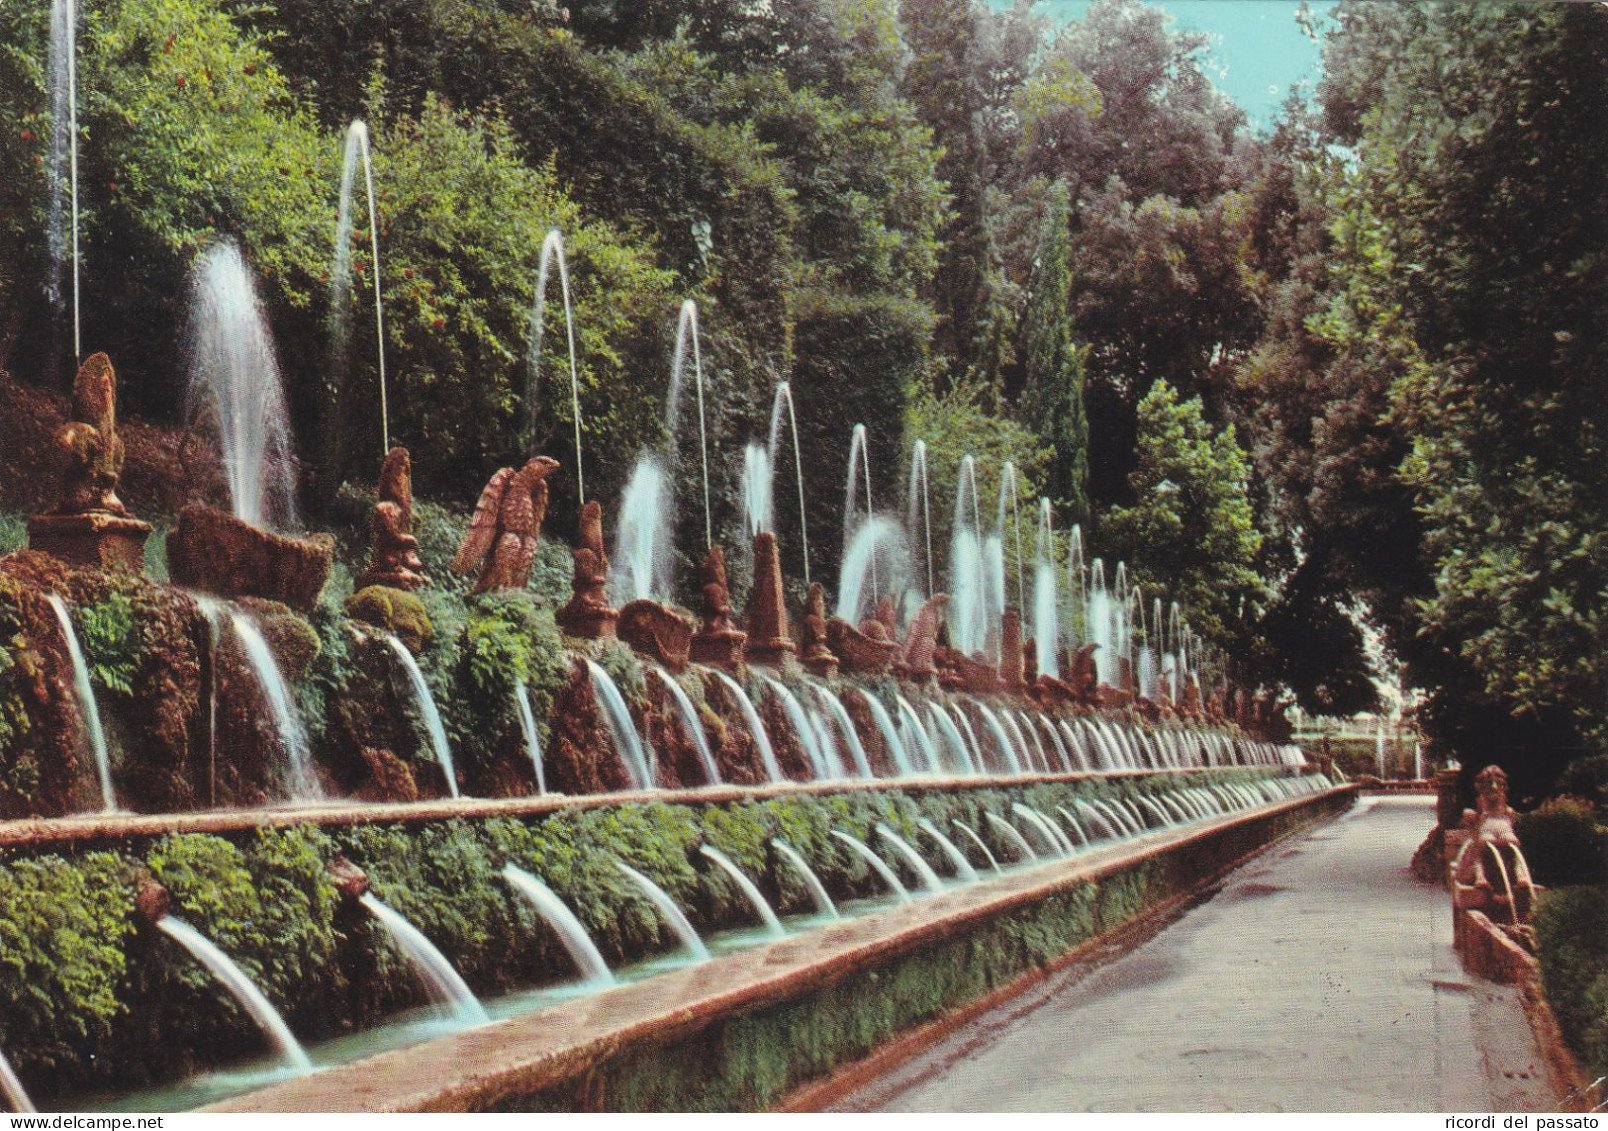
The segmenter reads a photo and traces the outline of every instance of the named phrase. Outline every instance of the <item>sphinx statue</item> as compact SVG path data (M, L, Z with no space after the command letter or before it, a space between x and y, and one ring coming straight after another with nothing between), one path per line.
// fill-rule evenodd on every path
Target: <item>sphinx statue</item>
M691 640L691 656L694 661L733 670L743 662L747 635L734 627L722 547L713 544L708 550L702 569L701 610L702 624Z
M144 547L152 526L133 517L115 493L126 455L116 424L116 376L106 353L95 353L82 363L73 381L71 418L55 433L55 447L65 458L60 503L48 512L33 517L28 525L30 547L71 563L138 573L143 569Z
M481 494L468 531L451 566L460 575L479 571L473 592L478 593L497 588L523 588L528 581L548 503L549 489L546 478L560 466L556 460L544 456L533 459L520 469L502 468L493 476Z
M557 623L569 635L585 639L605 639L615 637L617 620L620 614L609 605L607 591L609 565L604 542L601 504L595 499L584 504L581 511L578 543L573 552L572 594L569 601L556 615Z
M747 657L751 662L777 666L797 649L790 636L776 537L770 531L762 531L754 537L754 577L747 610L748 632Z
M1508 803L1507 774L1497 765L1488 765L1475 776L1476 809L1464 811L1459 829L1447 831L1445 849L1451 861L1447 871L1454 905L1454 943L1469 967L1493 965L1490 955L1475 955L1471 942L1476 938L1466 914L1474 910L1484 915L1491 927L1506 934L1525 949L1534 950L1531 922L1535 897L1541 889L1534 884L1512 824L1516 815ZM1481 970L1487 976L1495 976L1495 971Z
M839 660L828 645L828 622L824 602L824 588L820 582L813 582L809 585L806 612L802 620L803 630L803 645L802 660L807 670L818 677L829 677L835 674L839 666Z
M411 591L429 583L419 556L417 539L412 532L411 462L407 448L396 446L388 452L383 462L378 485L378 500L370 517L371 551L367 570L355 580L355 588L359 590L374 585Z

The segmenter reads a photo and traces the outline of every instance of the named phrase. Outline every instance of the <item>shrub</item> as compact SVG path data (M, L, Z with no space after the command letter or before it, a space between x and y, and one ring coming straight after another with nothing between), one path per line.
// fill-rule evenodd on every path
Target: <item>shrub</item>
M1539 900L1535 918L1543 985L1568 1043L1584 1062L1589 1076L1596 1080L1608 1073L1608 891L1600 887L1568 887L1546 891Z
M1548 800L1535 810L1518 816L1514 824L1523 852L1536 882L1550 886L1573 884L1602 884L1608 881L1608 830L1596 823L1592 803L1564 797Z

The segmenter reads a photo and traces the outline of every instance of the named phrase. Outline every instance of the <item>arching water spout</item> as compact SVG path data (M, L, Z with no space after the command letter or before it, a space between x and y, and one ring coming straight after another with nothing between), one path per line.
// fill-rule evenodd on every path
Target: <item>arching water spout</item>
M231 630L241 645L273 719L278 742L285 759L285 786L291 799L297 801L317 801L324 797L319 785L306 732L296 708L294 698L265 639L250 618L231 608L227 613Z
M759 916L771 935L778 938L784 937L787 933L774 911L754 883L724 853L706 844L699 847L701 854L719 866L736 884Z
M713 545L707 435L705 418L704 383L701 365L701 347L699 335L697 305L692 299L686 299L679 310L677 333L672 364L672 373L666 418L672 437L678 437L679 404L688 346L691 347L698 408L700 454L706 536L706 546Z
M782 408L785 401L791 435L798 500L803 575L806 588L810 585L810 561L804 486L802 471L802 457L799 445L795 408L789 381L782 381L778 383L773 403L767 451L772 475L778 466L778 447Z
M860 840L848 834L833 829L832 835L850 847L879 876L901 903L911 902L911 896L906 888L886 862Z
M713 668L705 668L704 671L718 679L736 701L771 782L781 782L785 780L767 733L752 701L740 684L725 673Z
M528 686L522 681L517 681L515 688L515 703L528 756L531 760L538 794L546 794L546 789L543 754L540 743L539 733L530 702Z
M843 516L844 555L847 559L851 540L859 530L858 499L862 480L865 508L863 521L869 522L876 516L872 500L867 431L864 423L857 423L852 430ZM869 580L873 603L880 599L875 557L870 560Z
M956 877L967 882L977 882L979 877L974 868L955 844L941 832L929 818L919 818L916 826L935 842L954 868Z
M537 413L539 402L539 368L545 321L546 290L552 264L557 263L564 313L571 389L575 447L574 462L579 502L583 505L586 501L582 458L582 420L579 402L578 370L572 306L566 255L562 235L556 228L547 232L542 245L535 294L531 313L527 395L529 452L535 456L537 443Z
M870 779L873 775L865 749L849 715L840 698L828 688L820 684L814 684L814 689L819 699L830 712L849 747L856 771L861 778Z
M1001 836L1005 838L1017 852L1020 861L1036 863L1039 859L1038 855L1018 830L1008 822L993 813L984 813L985 817Z
M719 785L722 781L719 770L694 706L679 682L662 668L654 667L652 671L670 693L671 698L682 721L684 731L694 746L709 785Z
M65 604L56 594L47 594L46 599L56 618L66 646L73 675L73 686L85 732L96 766L102 801L102 810L107 813L116 812L116 798L112 783L109 752L87 665Z
M881 736L895 764L896 775L902 777L910 775L914 770L907 750L897 731L887 710L876 696L867 691L860 690L859 694L871 713Z
M834 904L817 875L802 855L780 839L772 839L771 844L783 858L787 860L800 875L819 913L835 919L841 917Z
M797 699L788 688L777 680L756 671L761 680L781 704L811 765L815 780L825 780L833 775L814 730Z
M386 633L382 637L406 674L428 736L435 757L442 770L450 796L455 799L459 797L459 793L451 750L439 712L422 671L412 653L394 634Z
M919 878L924 889L933 894L942 894L944 884L932 868L911 845L885 824L880 823L875 827L878 834L909 866Z
M31 1100L11 1064L4 1055L0 1053L0 1097L4 1098L10 1110L18 1114L33 1114L38 1110Z
M872 516L860 522L848 540L840 566L836 615L852 624L858 624L869 616L877 600L876 579L879 575L890 576L903 572L904 542L903 535L897 523L883 516Z
M681 910L663 889L646 876L618 860L617 865L623 874L633 881L669 924L681 943L693 956L695 961L701 962L709 960L710 954L694 928Z
M986 843L973 828L957 820L952 820L952 824L966 835L982 853L996 873L1002 871L1001 865Z
M561 944L574 962L584 982L613 986L615 980L601 954L579 921L561 899L535 876L511 864L503 868L503 875L537 910L555 933Z
M648 756L621 692L606 670L588 658L585 662L593 691L602 708L617 752L636 789L651 789L655 784Z
M378 379L382 433L382 452L390 452L383 312L377 218L377 205L374 188L369 133L363 120L353 120L347 130L343 161L334 250L330 274L332 337L337 358L344 362L349 334L349 316L353 187L357 165L362 163L369 220L374 293Z
M358 901L385 929L410 960L434 1000L448 1007L457 1021L465 1027L487 1024L489 1019L484 1009L457 972L435 946L403 916L371 894L365 894Z
M924 440L918 439L913 444L906 507L906 526L907 538L911 545L921 545L924 538L926 595L931 596L935 590L935 582L927 446Z
M246 1012L289 1065L305 1073L313 1071L313 1064L282 1018L257 987L221 949L186 923L169 915L163 915L156 922L156 927L176 941L209 970Z

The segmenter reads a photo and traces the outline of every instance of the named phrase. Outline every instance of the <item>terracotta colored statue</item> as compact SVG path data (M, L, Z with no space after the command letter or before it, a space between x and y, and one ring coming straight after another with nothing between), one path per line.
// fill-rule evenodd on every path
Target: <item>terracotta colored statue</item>
M752 662L771 665L780 664L784 657L792 654L796 647L789 634L789 623L783 591L781 571L775 535L765 530L756 535L754 541L754 578L747 611L748 631L747 658Z
M742 663L747 636L732 625L729 592L727 584L723 548L717 545L709 547L702 569L703 580L701 606L702 626L694 636L691 645L691 657L697 662L732 668Z
M1071 659L1068 683L1080 700L1091 702L1097 697L1098 678L1098 669L1094 652L1099 648L1098 644L1089 643L1081 646Z
M1021 632L1021 614L1015 607L1005 609L1002 618L1002 632L1000 677L1007 689L1014 691L1020 690L1030 681L1026 673L1026 654Z
M828 645L828 624L824 601L824 589L821 583L815 581L809 586L806 613L803 619L803 664L813 674L824 677L834 675L840 662Z
M570 600L557 614L558 624L570 635L587 639L609 638L615 636L618 614L607 601L608 564L604 542L601 504L596 500L590 500L581 509L579 539L573 554L572 594Z
M1508 804L1507 776L1499 766L1488 765L1475 777L1476 809L1464 811L1460 829L1448 832L1446 851L1456 851L1449 869L1454 909L1454 943L1463 954L1465 965L1489 977L1499 977L1500 960L1475 943L1479 936L1466 917L1467 911L1480 911L1495 929L1502 931L1526 948L1534 949L1529 925L1536 893L1540 890L1533 882L1513 827L1514 813Z
M906 635L896 673L903 678L919 681L931 678L937 674L935 659L940 617L949 600L947 594L936 594L923 605L911 623Z
M132 517L115 492L124 462L124 447L116 427L116 378L112 365L105 353L95 353L83 362L74 379L71 418L55 433L55 445L65 456L61 500L50 512L35 517L29 522L30 547L74 563L138 572L143 566L143 547L152 527Z
M535 556L550 494L546 478L561 465L546 456L534 458L521 469L503 468L494 475L481 495L468 532L451 566L458 573L480 572L473 591L477 593L496 588L524 588Z
M428 583L418 552L418 541L412 532L411 464L408 450L398 445L387 454L382 465L378 487L378 500L371 515L371 555L367 569L356 581L356 588L378 585L410 591Z

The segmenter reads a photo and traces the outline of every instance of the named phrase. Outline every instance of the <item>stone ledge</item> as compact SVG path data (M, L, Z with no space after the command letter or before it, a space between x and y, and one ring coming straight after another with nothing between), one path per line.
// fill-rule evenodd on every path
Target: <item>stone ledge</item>
M509 1019L280 1084L206 1109L210 1111L457 1111L497 1109L582 1080L629 1052L668 1049L714 1026L778 1005L802 1000L853 975L882 968L927 947L1072 890L1157 864L1178 890L1196 888L1233 868L1284 834L1284 820L1305 810L1315 818L1351 805L1356 787L1342 787L1177 830L1153 832L1139 842L1115 845L1073 859L1052 862L888 910L608 990L523 1017Z

